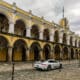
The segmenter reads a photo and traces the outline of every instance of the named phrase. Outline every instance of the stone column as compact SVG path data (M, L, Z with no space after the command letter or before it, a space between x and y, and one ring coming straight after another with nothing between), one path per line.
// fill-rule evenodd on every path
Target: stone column
M13 49L14 48L10 47L8 49L8 58L9 62L12 62L12 53Z
M40 60L44 60L43 54L43 50L41 49L39 54L40 56Z
M31 27L27 27L26 30L26 37L31 37Z
M74 47L75 45L75 39L73 35L73 42L72 43Z
M50 41L53 42L53 34L50 34Z
M52 57L53 55L53 59L55 59L55 52L54 48L56 47L53 47L52 53L53 51Z
M63 57L63 48L61 48L60 54L60 58L62 61Z
M79 39L77 39L77 47L79 47Z
M76 59L76 50L74 48L74 59Z
M70 61L71 58L71 49L69 47L68 52L68 57Z
M62 42L63 40L63 32L60 32L59 35L59 42L62 43L64 42Z
M30 59L30 49L28 47L26 50L26 58L28 62Z
M14 22L9 22L9 33L13 33L14 35Z
M67 38L67 45L70 45L70 35L68 35Z
M27 24L26 31L26 37L31 37L31 33L32 23L32 18L30 17Z
M39 39L43 40L43 29L40 29L39 34Z
M50 58L53 59L54 59L54 50L52 49L50 53Z
M53 34L50 34L50 41L53 42Z
M55 30L51 29L50 32L50 41L54 42L52 41L54 41L54 36Z

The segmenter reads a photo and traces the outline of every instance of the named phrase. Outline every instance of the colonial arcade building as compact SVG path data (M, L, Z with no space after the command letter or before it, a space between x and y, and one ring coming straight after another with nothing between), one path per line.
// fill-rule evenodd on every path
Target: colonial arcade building
M77 59L79 58L80 50L80 37L78 36L73 32L69 30L69 26L68 21L66 18L61 19L59 24L57 24L53 22L49 22L45 20L44 20L43 16L42 18L35 16L31 12L26 12L22 10L15 5L15 3L11 5L3 1L0 1L0 61L2 62L7 61L5 62L14 61L31 61L40 60L53 59L60 59L64 60L71 59Z

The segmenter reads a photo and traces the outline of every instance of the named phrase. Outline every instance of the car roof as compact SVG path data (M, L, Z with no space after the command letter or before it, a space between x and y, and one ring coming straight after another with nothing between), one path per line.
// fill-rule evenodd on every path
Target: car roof
M50 61L55 61L55 59L46 59L48 60L43 60L37 61L35 62L39 62Z

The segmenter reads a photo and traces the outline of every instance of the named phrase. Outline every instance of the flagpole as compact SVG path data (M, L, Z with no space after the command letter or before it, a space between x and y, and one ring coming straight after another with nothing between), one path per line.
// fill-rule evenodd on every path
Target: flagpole
M62 18L64 18L65 17L64 12L64 6L63 4L62 11Z

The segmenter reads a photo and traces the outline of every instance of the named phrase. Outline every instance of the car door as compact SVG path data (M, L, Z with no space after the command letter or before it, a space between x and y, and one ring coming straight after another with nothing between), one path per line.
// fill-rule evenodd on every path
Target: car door
M54 68L58 68L59 66L59 62L55 61L53 63Z
M55 69L57 65L55 61L51 60L49 61L48 61L51 66L52 69Z
M51 63L52 69L55 69L59 67L59 63L57 61L51 60L52 61L48 61Z

